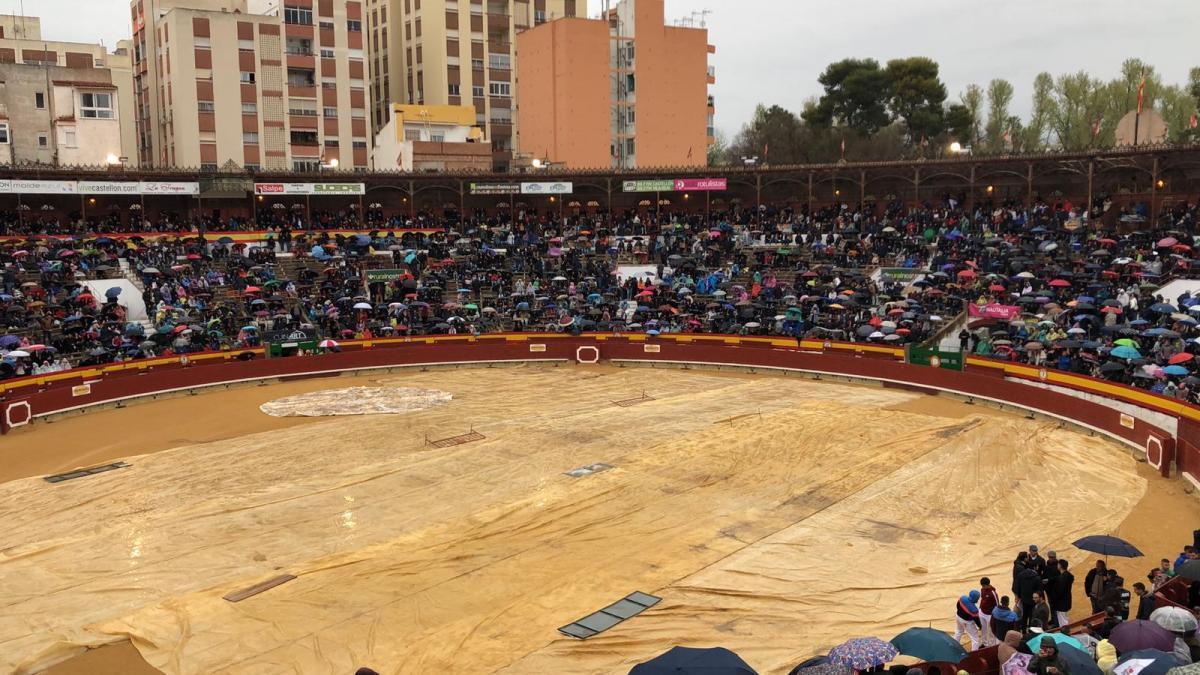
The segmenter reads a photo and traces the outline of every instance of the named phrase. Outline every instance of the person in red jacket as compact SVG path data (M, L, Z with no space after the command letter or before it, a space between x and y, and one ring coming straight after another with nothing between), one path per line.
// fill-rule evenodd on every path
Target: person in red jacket
M983 646L988 647L999 643L990 626L992 613L999 602L997 591L991 584L989 577L983 577L980 582L980 600L979 605L982 639Z

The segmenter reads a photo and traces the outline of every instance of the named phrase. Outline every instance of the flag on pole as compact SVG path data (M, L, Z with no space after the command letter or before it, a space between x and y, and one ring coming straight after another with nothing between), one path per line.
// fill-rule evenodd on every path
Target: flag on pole
M1146 82L1144 77L1138 87L1137 115L1140 115L1143 109L1144 95L1145 86Z
M1194 129L1200 126L1200 118L1197 114L1193 113L1190 118L1190 128Z
M1006 145L1011 144L1011 128L1006 128L1003 134L1003 138Z
M1100 134L1101 130L1102 122L1101 118L1097 118L1092 125L1092 135L1093 139L1097 138Z
M763 150L763 154L765 158L769 153L769 143L764 142L764 145Z
M842 159L844 159L846 147L846 144L844 136L843 136L841 140L840 147L841 155Z
M693 149L690 145L688 150L687 157L689 160L692 159L693 155Z

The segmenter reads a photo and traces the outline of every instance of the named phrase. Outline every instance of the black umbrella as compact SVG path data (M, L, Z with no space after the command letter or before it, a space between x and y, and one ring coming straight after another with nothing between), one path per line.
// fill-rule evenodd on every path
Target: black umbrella
M1143 553L1130 543L1119 538L1107 535L1092 535L1077 540L1072 544L1078 549L1101 554L1107 556L1128 557L1142 557Z
M632 675L758 675L754 670L732 651L718 647L704 649L683 647L673 647L671 650L649 661L635 665L628 673Z

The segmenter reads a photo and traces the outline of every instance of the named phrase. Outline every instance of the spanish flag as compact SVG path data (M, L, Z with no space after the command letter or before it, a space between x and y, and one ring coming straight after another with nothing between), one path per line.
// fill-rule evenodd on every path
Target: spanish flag
M1138 87L1138 93L1137 114L1140 115L1143 109L1144 95L1145 86L1146 82L1144 77Z

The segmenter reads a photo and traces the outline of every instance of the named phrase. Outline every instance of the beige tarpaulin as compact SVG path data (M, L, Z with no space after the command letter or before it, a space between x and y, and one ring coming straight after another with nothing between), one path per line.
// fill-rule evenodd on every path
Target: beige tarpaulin
M0 513L9 535L0 562L0 669L24 671L61 659L78 647L130 636L149 662L168 673L345 673L365 664L386 672L616 673L675 644L727 645L761 671L773 672L847 636L874 632L885 638L912 624L949 626L954 598L985 573L1004 589L1012 551L1035 542L1048 546L1114 527L1146 489L1126 451L1112 443L1022 419L889 390L688 371L526 368L518 370L432 372L387 378L386 384L444 390L454 399L438 407L402 415L351 417L139 457L127 469L51 486L35 478L0 485ZM585 643L561 637L554 630L637 589L661 596L661 605ZM286 571L298 579L234 605L220 596ZM428 448L423 440L465 433L471 426L487 439L451 448ZM576 479L562 473L595 461L615 469ZM612 403L644 392L653 399L623 408Z

